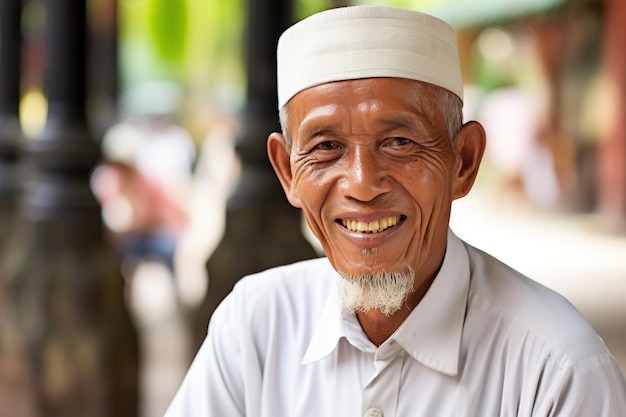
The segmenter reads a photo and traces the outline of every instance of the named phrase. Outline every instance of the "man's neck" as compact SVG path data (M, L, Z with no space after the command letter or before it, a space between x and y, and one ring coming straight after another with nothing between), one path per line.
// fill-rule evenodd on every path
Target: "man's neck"
M362 328L369 340L377 346L379 346L391 336L400 326L408 316L410 314L410 310L406 307L389 316L386 316L378 310L370 310L366 312L357 313L357 317Z
M363 330L369 340L377 346L379 346L391 336L400 326L422 299L428 290L435 276L423 283L413 292L409 295L403 307L399 310L390 316L385 315L379 310L370 310L366 312L358 312L356 315Z

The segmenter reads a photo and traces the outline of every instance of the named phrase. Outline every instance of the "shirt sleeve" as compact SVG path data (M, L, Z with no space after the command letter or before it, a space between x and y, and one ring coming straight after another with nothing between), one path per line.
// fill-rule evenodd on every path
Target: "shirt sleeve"
M588 358L582 361L574 363L562 373L563 377L556 381L551 394L538 413L533 415L537 417L626 417L626 382L622 373L614 358L607 353Z
M244 386L242 372L245 366L241 352L241 342L238 337L242 333L237 324L238 320L236 297L230 295L216 310L212 317L207 336L192 363L179 389L163 417L242 417L248 415L245 413Z

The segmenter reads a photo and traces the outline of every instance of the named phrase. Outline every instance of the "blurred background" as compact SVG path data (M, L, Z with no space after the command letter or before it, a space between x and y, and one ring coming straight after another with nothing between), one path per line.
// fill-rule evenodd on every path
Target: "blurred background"
M280 0L87 0L0 0L0 416L162 416L204 336L211 312L241 276L279 264L323 255L298 213L287 204L265 155L266 135L279 129L276 108L275 47L279 34L293 21L330 7L370 3L396 5L432 13L452 23L458 30L465 84L464 117L483 123L489 142L477 183L470 195L454 203L451 225L456 234L568 298L588 317L626 371L626 47L626 3L622 0L411 0L382 1Z

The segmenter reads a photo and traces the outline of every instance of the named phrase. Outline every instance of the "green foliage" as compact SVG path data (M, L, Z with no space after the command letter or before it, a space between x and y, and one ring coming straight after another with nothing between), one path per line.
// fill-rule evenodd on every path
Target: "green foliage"
M149 80L169 80L187 85L194 91L210 88L224 83L234 85L241 84L243 79L242 50L244 19L244 3L240 0L119 0L120 18L120 66L124 90Z
M165 61L173 63L180 62L184 57L188 18L187 17L188 9L186 0L150 0L148 12L148 30L158 56Z
M447 0L361 0L356 3L361 4L386 5L405 8L427 12L437 5L443 4L447 2Z
M295 6L294 10L296 21L306 17L323 10L333 7L333 3L332 0L295 0Z

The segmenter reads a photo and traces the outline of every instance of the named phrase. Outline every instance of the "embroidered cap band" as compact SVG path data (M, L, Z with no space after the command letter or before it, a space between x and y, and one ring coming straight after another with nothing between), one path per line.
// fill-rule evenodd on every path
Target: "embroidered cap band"
M278 98L280 108L299 92L310 87L329 82L374 77L397 77L427 82L444 88L454 93L462 99L463 90L456 31L447 23L433 16L416 11L385 6L352 6L332 9L315 14L293 25L283 33L279 40L277 50Z

